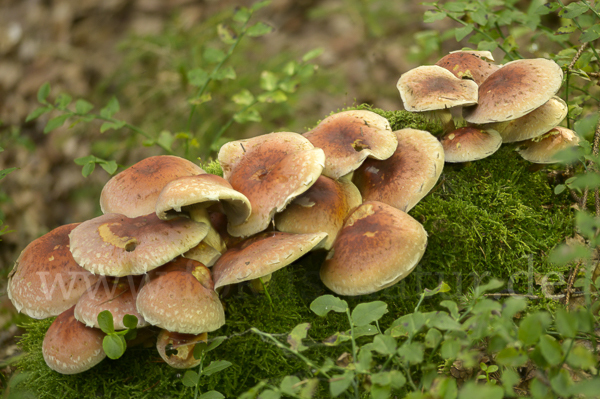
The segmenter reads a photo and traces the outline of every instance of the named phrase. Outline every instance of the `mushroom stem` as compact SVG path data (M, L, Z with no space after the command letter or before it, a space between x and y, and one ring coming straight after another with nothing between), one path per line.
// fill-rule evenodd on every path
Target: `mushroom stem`
M214 228L211 223L207 208L200 206L192 206L189 211L190 217L193 220L200 223L203 223L209 226L209 230L206 236L203 241L204 242L221 253L225 252L227 250L225 242L219 234Z
M443 128L443 132L444 134L455 130L456 128L455 123L453 119L452 114L450 110L446 108L447 109L441 109L429 111L426 111L425 114L428 118L435 121L440 122Z

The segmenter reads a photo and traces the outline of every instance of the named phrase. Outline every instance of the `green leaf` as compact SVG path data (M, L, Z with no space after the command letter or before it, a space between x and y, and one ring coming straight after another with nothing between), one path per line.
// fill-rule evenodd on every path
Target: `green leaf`
M187 370L184 374L181 382L186 386L189 387L196 387L199 381L199 375L196 371L192 370Z
M42 106L44 107L38 107L27 116L25 122L28 122L35 119L44 114L51 111L54 108L50 107Z
M250 10L247 8L242 6L237 8L233 16L233 20L242 24L247 22L250 18L252 14Z
M381 301L373 301L375 302L364 303L358 304L352 312L351 317L354 325L358 326L362 326L367 325L375 321L379 320L382 316L388 312L386 303Z
M588 11L588 7L584 4L580 2L573 2L565 7L559 12L559 16L568 19L572 19L579 16Z
M351 340L351 336L347 333L343 332L337 332L322 341L324 345L331 346L336 346L344 342Z
M188 81L192 86L201 87L203 86L208 82L209 76L208 72L201 68L194 68L196 69L189 70L187 74Z
M570 397L570 389L573 383L568 371L562 368L557 374L550 378L550 384L554 391L563 397Z
M113 315L107 310L104 311L100 312L97 317L98 324L100 328L104 333L109 334L114 332Z
M47 103L47 101L46 100L50 93L51 87L50 89L50 85L47 81L38 90L37 95L37 99L39 103Z
M457 357L460 351L462 346L461 342L454 338L450 338L445 340L442 344L440 351L440 355L445 359L453 359Z
M425 337L425 346L428 348L436 348L440 343L443 337L439 330L438 330L434 328L430 328L427 333Z
M64 114L53 118L48 121L43 131L45 134L50 132L62 126L69 117L69 115L68 114Z
M222 23L217 26L217 33L219 37L223 42L227 44L231 44L235 43L237 38L237 34L230 27Z
M259 1L253 4L250 9L254 12L264 7L268 6L271 2L270 0L262 0L264 1Z
M271 92L263 93L257 97L258 101L262 103L278 103L285 102L287 99L287 95L283 92L279 90L278 90Z
M425 319L426 323L429 327L434 327L440 330L460 330L461 326L458 322L449 316L446 312L442 311L438 311L434 312L429 312L424 314Z
M206 342L202 342L202 341L195 344L193 350L193 355L195 359L201 359L204 354L206 351L207 346Z
M555 320L556 328L559 333L564 337L569 338L574 338L578 332L577 319L575 315L566 311L565 309L559 308L556 313Z
M169 131L164 130L160 132L159 136L156 141L159 145L168 149L171 150L171 146L174 141L174 137L173 136Z
M236 79L237 76L235 71L232 66L227 66L227 67L219 69L219 70L212 74L212 78L219 81L221 80L228 79L232 80Z
M591 27L585 30L581 36L580 36L579 40L581 43L585 43L593 41L599 38L600 38L600 24L596 24Z
M357 358L358 362L355 362L356 371L359 373L368 373L370 369L372 360L372 355L371 351L367 349L363 346L358 354Z
M553 338L545 334L540 337L538 345L539 345L542 354L546 360L550 365L555 366L561 363L563 358L562 351L560 344Z
M575 345L571 350L568 355L566 359L568 364L572 367L578 369L588 370L594 367L597 367L597 362L592 352L586 348L580 345Z
M557 195L561 193L565 190L566 190L566 186L563 184L557 184L554 188L554 193Z
M210 390L212 391L208 391L199 396L199 399L220 399L225 398L225 396L219 392L214 390Z
M91 111L94 107L92 104L87 101L82 99L78 99L75 104L75 112L80 115L82 115L86 114Z
M329 381L330 385L330 392L333 397L337 397L348 389L352 382L354 378L354 371L346 371L344 374L336 375L332 377Z
M17 167L10 167L12 168L8 168L1 170L0 171L0 180L2 179L10 173L17 169Z
M527 315L522 321L519 326L518 338L526 345L531 345L536 343L547 327L550 323L550 318L548 314L544 312L538 312Z
M83 166L82 171L83 178L84 177L88 177L95 169L95 165L97 165L93 162L91 162Z
M418 342L405 342L397 351L398 354L403 361L409 364L417 364L423 362L424 349L422 344Z
M253 37L257 37L265 35L272 32L274 28L262 22L259 22L254 25L248 28L246 32L247 35Z
M245 106L252 104L255 100L254 96L252 94L249 90L245 89L244 89L232 96L232 101L238 104L243 105L247 105Z
M208 345L206 349L206 352L209 352L213 350L222 344L227 338L226 336L220 336L213 338Z
M447 308L450 312L450 314L454 320L459 319L460 315L459 314L458 306L455 301L445 300L441 302L440 301L440 305Z
M577 382L570 388L570 393L578 397L592 398L597 397L600 390L600 380L596 375L596 378L589 379Z
M441 12L428 10L429 11L425 11L423 21L426 23L430 23L438 21L443 19L446 18L447 14L445 12Z
M388 335L379 334L374 337L373 342L371 348L379 353L383 355L391 355L395 353L397 349L397 345L396 340L392 337Z
M237 123L256 122L260 122L262 119L259 113L256 109L252 108L245 110L245 111L234 114L233 118ZM218 151L218 147L216 150Z
M303 323L296 326L290 333L287 338L287 341L293 351L301 352L309 348L302 344L302 339L306 339L307 333L311 326L310 323Z
M491 51L495 50L498 46L498 43L495 41L489 41L481 40L483 41L478 41L477 45L477 49L480 51Z
M505 284L501 281L496 279L492 279L486 284L477 286L475 290L475 296L478 297L482 295L487 292L496 290L496 289L500 288Z
M391 396L391 386L389 385L382 385L374 383L371 387L370 394L371 392L371 398L374 399L389 399Z
M117 121L113 122L105 122L101 125L100 130L101 133L103 133L107 131L107 130L114 129L116 130L121 128L125 126L126 122L122 121Z
M414 313L402 316L393 322L391 328L385 333L389 332L392 337L407 336L411 336L417 333L426 322L425 316L419 312Z
M313 312L319 316L324 317L331 311L342 313L348 311L348 306L347 302L336 297L332 295L324 295L317 298L311 303L310 308Z
M103 349L107 356L111 359L117 359L121 357L124 353L126 349L126 343L124 337L119 335L109 334L104 337L103 342Z
M324 51L324 49L322 48L316 48L314 49L313 49L303 55L302 60L303 62L307 62L311 60L320 56Z
M267 71L262 71L260 81L260 86L263 90L267 91L271 91L275 90L277 86L278 80L276 76L273 72Z
M471 25L467 25L460 28L455 28L455 37L456 41L460 41L462 40L473 31L473 26Z
M209 376L215 373L223 370L228 367L232 365L232 363L228 361L220 360L216 361L212 361L202 372L202 376L203 375Z
M123 322L124 326L130 329L134 329L137 328L138 322L138 318L134 315L126 314L123 318Z
M577 26L575 25L568 25L566 26L561 26L556 32L557 35L570 34L576 31L577 30Z
M470 13L471 19L476 23L481 26L485 26L488 22L486 9L484 7L480 7L475 11Z
M501 387L492 385L485 385L479 384L473 381L469 381L463 385L458 394L458 399L471 399L475 398L496 399L502 399L504 395L503 389Z
M369 324L370 325L360 326L355 326L354 329L354 338L358 338L362 336L366 336L375 335L379 333L379 332L376 326ZM350 330L346 331L346 335L350 335Z
M105 118L112 118L112 116L120 110L120 106L118 100L113 96L109 101L105 107L100 110L100 116L104 117Z
M109 161L105 161L100 163L100 165L105 171L111 175L113 175L116 171L118 167L117 163L113 160ZM136 326L137 324L137 318L136 320ZM136 317L134 316L131 315L132 317ZM130 316L130 315L126 315L126 316Z
M451 288L448 284L442 281L436 288L432 289L425 288L423 293L424 297L430 297L438 294L441 293L449 292Z
M280 385L280 389L282 393L286 394L286 395L294 397L300 389L300 385L301 381L298 377L294 376L289 376L289 375L284 377Z
M201 96L188 100L189 103L193 105L200 105L204 103L208 102L212 100L212 95L210 92L206 92L201 95Z

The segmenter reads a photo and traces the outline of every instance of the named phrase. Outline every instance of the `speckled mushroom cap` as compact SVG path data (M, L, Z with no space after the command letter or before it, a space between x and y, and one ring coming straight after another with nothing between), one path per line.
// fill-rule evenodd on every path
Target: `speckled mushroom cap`
M149 214L155 212L155 207L159 194L167 183L179 177L202 174L207 173L192 162L180 157L165 155L147 158L124 170L110 179L103 188L100 198L100 205L103 213L116 213L125 215L132 218Z
M459 79L446 69L436 65L432 66L420 66L402 74L397 84L404 106L407 111L416 112L429 111L454 107L457 106L464 106L476 104L478 100L478 87L476 83L470 80Z
M347 214L362 203L362 198L359 191L352 182L344 180L335 180L321 175L311 188L291 202L285 210L275 216L275 226L279 231L304 234L311 233L325 232L329 235L321 244L321 248L329 250L332 246L338 233L341 229Z
M537 137L547 132L551 129L555 127L566 117L568 110L567 104L561 99L555 96L541 106L521 117L510 121L500 122L481 125L480 127L487 129L494 129L500 134L504 143L522 141Z
M562 127L557 126L545 134L541 136L526 141L521 144L521 149L517 152L526 160L533 163L546 164L555 163L559 162L556 156L559 152L568 148L577 146L579 142L579 137L572 130Z
M480 124L505 121L519 118L541 106L554 96L561 86L563 76L562 69L553 60L541 59L525 59L509 62L488 77L479 87L479 98L477 106L463 108L463 117L468 123Z
M182 369L186 369L196 367L202 362L202 358L196 360L193 353L196 344L203 342L207 342L207 333L197 334L185 334L173 332L162 329L158 336L156 347L162 359L173 368ZM176 353L167 355L167 346Z
M231 225L238 225L247 220L250 215L251 209L250 202L246 196L235 190L231 186L224 178L210 174L202 174L202 175L182 177L168 183L161 192L158 198L156 206L156 212L160 219L166 219L178 216L181 212L185 212L187 207L200 207L207 208L219 202Z
M138 321L137 327L141 328L149 325L137 311L136 306L136 302L137 296L143 284L144 276L128 276L120 278L104 277L100 278L96 284L88 289L81 297L77 303L74 312L75 318L89 327L100 328L97 319L100 312L107 310L113 315L114 330L123 330L127 328L123 323L123 317L128 314L137 317Z
M500 66L489 63L476 55L468 52L456 52L447 55L440 59L435 65L445 68L455 76L460 79L472 79L477 85L481 85L487 77L500 68Z
M494 62L495 60L492 53L489 51L485 51L476 50L467 49L463 50L459 50L451 51L450 54L461 53L466 53L471 54L488 61Z
M434 186L441 174L444 164L444 152L442 146L438 140L428 132L414 129L404 129L394 132L397 134L399 145L393 156L384 161L366 160L361 167L354 172L353 181L361 193L364 201L374 200L382 202L408 213Z
M8 277L8 283L7 290L8 296L17 310L33 318L41 319L58 315L73 306L84 292L97 281L98 277L80 267L73 258L69 249L69 233L79 224L75 223L59 227L30 243L21 253Z
M62 374L76 374L87 370L93 367L104 359L106 355L102 347L102 342L105 335L101 330L87 327L74 317L74 306L59 315L52 323L45 335L42 346L42 354L47 365L52 369Z
M325 165L322 174L333 179L338 179L358 168L367 157L381 160L389 158L397 147L397 140L391 129L387 119L373 112L365 110L352 110L334 114L324 119L312 130L303 134L315 147L323 149L325 156Z
M158 219L155 213L149 215L132 218L117 214L107 214L82 223L70 232L70 248L74 259L84 268L92 273L117 277L144 273L162 265L197 245L207 235L208 227L205 223L198 223L186 218L179 218L166 221Z
M170 331L188 334L199 334L216 330L225 324L224 309L215 291L209 269L200 263L190 259L178 258L164 266L149 273L149 280L139 292L137 300L137 309L148 323Z
M295 234L280 232L268 232L259 234L246 240L224 253L215 264L212 269L216 288L249 280L257 279L270 274L290 264L316 247L327 237L327 233Z
M499 149L502 143L502 139L499 133L491 129L484 130L476 127L462 127L444 135L439 139L443 147L445 156L445 162L453 163L466 162L482 159L491 155Z
M367 201L350 214L320 270L321 279L326 286L338 295L362 295L372 293L391 286L406 277L416 266L425 252L427 241L427 234L422 225L404 212L385 204L374 201Z
M234 236L250 236L266 229L276 213L282 211L290 201L307 190L316 180L320 175L324 167L325 157L323 150L315 148L308 140L298 133L281 132L268 134L250 139L231 142L224 145L219 152L218 159L223 168L224 176L230 183L233 188L243 194L249 199L252 206L252 212L246 222L236 226L228 225L228 232Z

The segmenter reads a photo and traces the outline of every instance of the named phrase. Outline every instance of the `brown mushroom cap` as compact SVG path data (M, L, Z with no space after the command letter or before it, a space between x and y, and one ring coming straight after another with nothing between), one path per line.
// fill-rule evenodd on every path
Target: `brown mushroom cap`
M125 215L132 218L149 214L155 212L155 207L159 194L166 184L179 177L202 174L207 173L192 162L180 157L165 155L148 157L126 169L110 179L103 188L100 199L100 205L103 213L116 213Z
M461 53L466 53L474 55L482 59L494 62L495 60L492 53L490 51L484 50L483 51L479 50L465 49L461 49L463 50L459 50L451 51L450 54Z
M566 116L568 112L567 104L561 99L555 96L541 106L519 118L507 121L481 125L480 127L487 129L494 129L500 134L504 143L522 141L537 137L547 132L558 125Z
M324 119L312 130L303 134L315 147L323 149L325 156L325 165L322 174L333 179L338 179L358 168L367 157L381 160L389 158L397 147L397 140L391 129L387 119L373 112L364 110L352 110L334 114Z
M416 112L429 111L448 108L458 106L464 106L476 104L478 100L478 88L475 82L468 80L459 79L446 69L436 65L432 66L421 66L413 69L403 74L398 81L397 86L405 108L407 111Z
M445 162L453 163L475 161L490 156L499 149L502 143L502 138L499 133L491 129L484 130L476 127L463 127L444 135L439 139L444 149Z
M128 314L137 317L138 321L137 327L141 328L149 325L137 311L136 306L136 299L143 282L143 276L130 276L121 278L102 277L96 284L88 289L81 297L77 303L74 313L75 318L89 327L100 328L97 319L100 312L107 310L113 315L114 330L123 330L128 328L123 323L123 317Z
M468 52L455 52L444 56L435 64L446 69L458 78L463 79L468 78L472 80L480 86L487 77L500 68L500 66L492 64L473 54Z
M102 345L104 334L101 330L87 327L74 317L74 306L59 315L53 322L46 333L42 346L42 351L45 362L52 369L62 374L75 374L88 370L103 360L106 355L103 350Z
M279 231L304 234L311 233L325 232L329 235L320 246L324 249L329 250L342 226L347 214L363 202L359 191L353 183L343 180L334 180L324 176L320 176L311 188L291 202L284 211L275 216L275 226Z
M242 140L228 143L222 147L219 153L219 161L223 167L224 175L234 189L242 193L249 199L252 206L252 213L246 222L236 226L228 226L229 233L234 236L250 236L266 229L273 218L275 213L283 210L291 200L304 192L316 181L324 167L325 157L323 150L314 148L307 139L296 133L273 133L246 140Z
M221 327L225 322L224 309L215 291L209 269L200 263L190 259L178 258L164 266L149 273L149 280L139 292L137 300L137 309L148 323L170 331L188 334L198 334L215 330Z
M463 113L464 119L468 122L478 124L506 121L519 118L541 106L554 96L561 86L563 75L561 67L552 60L542 59L523 59L508 63L488 77L479 88L479 100L476 106L464 108Z
M414 129L404 129L394 132L397 134L399 145L393 156L384 161L366 160L360 168L356 170L353 176L353 181L360 191L364 201L379 201L395 207L406 212L413 208L434 186L442 172L444 161L444 152L441 144L435 137L428 132Z
M340 295L361 295L375 292L393 285L407 276L416 266L425 252L427 241L427 234L422 225L404 212L385 204L373 200L364 203L350 215L321 268L320 273L323 283L334 292Z
M560 161L555 156L561 151L571 147L577 146L579 142L579 137L572 130L562 127L557 126L545 134L522 143L522 148L517 152L526 160L533 163L545 164L556 163Z
M165 221L158 219L155 213L149 215L132 218L116 214L107 214L82 223L70 232L70 248L74 259L84 268L95 274L108 275L117 277L144 273L162 265L197 245L206 236L208 229L206 224L195 222L185 218L181 218Z
M73 258L69 248L69 233L79 225L75 223L59 227L30 243L21 253L8 277L7 293L13 304L17 310L33 318L40 319L58 315L75 305L81 295L98 280L97 276L80 267Z
M224 253L215 264L212 269L216 288L245 281L257 279L270 274L290 264L317 246L327 237L327 233L297 234L278 232L260 233L246 240Z
M156 347L162 359L173 368L182 369L186 369L196 367L201 363L202 359L195 359L193 354L196 343L207 342L207 333L202 333L197 335L193 334L185 334L173 332L162 329L158 336ZM177 353L167 354L167 346L172 351Z

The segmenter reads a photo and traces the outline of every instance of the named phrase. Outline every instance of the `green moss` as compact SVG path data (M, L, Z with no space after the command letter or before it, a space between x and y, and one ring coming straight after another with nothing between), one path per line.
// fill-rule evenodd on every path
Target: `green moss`
M492 157L465 165L446 165L440 180L431 193L410 212L429 232L429 244L424 257L415 271L399 284L377 293L355 298L346 298L352 307L359 303L378 299L388 303L389 313L380 321L383 327L401 315L412 311L423 288L436 286L441 279L452 285L453 291L445 296L466 294L479 280L494 277L513 282L512 287L516 292L543 294L534 280L537 275L553 272L561 275L566 271L547 262L548 251L572 233L573 217L567 194L554 195L552 185L545 171L531 172L529 164L508 147L504 147ZM264 295L252 293L245 284L223 293L228 324L213 334L229 337L207 360L226 359L234 364L229 368L202 380L202 390L217 389L229 397L235 397L264 379L277 381L286 375L307 376L306 369L300 362L249 331L252 326L279 336L282 341L293 327L302 322L311 322L309 336L315 340L305 355L320 362L327 357L336 358L350 347L332 348L324 346L320 341L337 331L348 329L345 315L333 314L324 319L316 316L309 310L310 303L318 296L329 292L320 281L318 271L325 253L314 253L274 274L269 290L274 303L272 308ZM41 339L50 322L40 321L27 326L28 333L20 343L28 354L21 364L22 370L31 373L27 384L38 391L40 397L86 398L104 394L109 397L183 397L191 393L180 381L182 373L161 363L155 349L131 349L118 361L105 360L95 368L79 375L64 376L47 369L40 353ZM405 127L426 128L431 122L417 115L400 111L392 112L372 110L389 118L394 130ZM441 298L435 298L424 301L424 309L432 309Z

